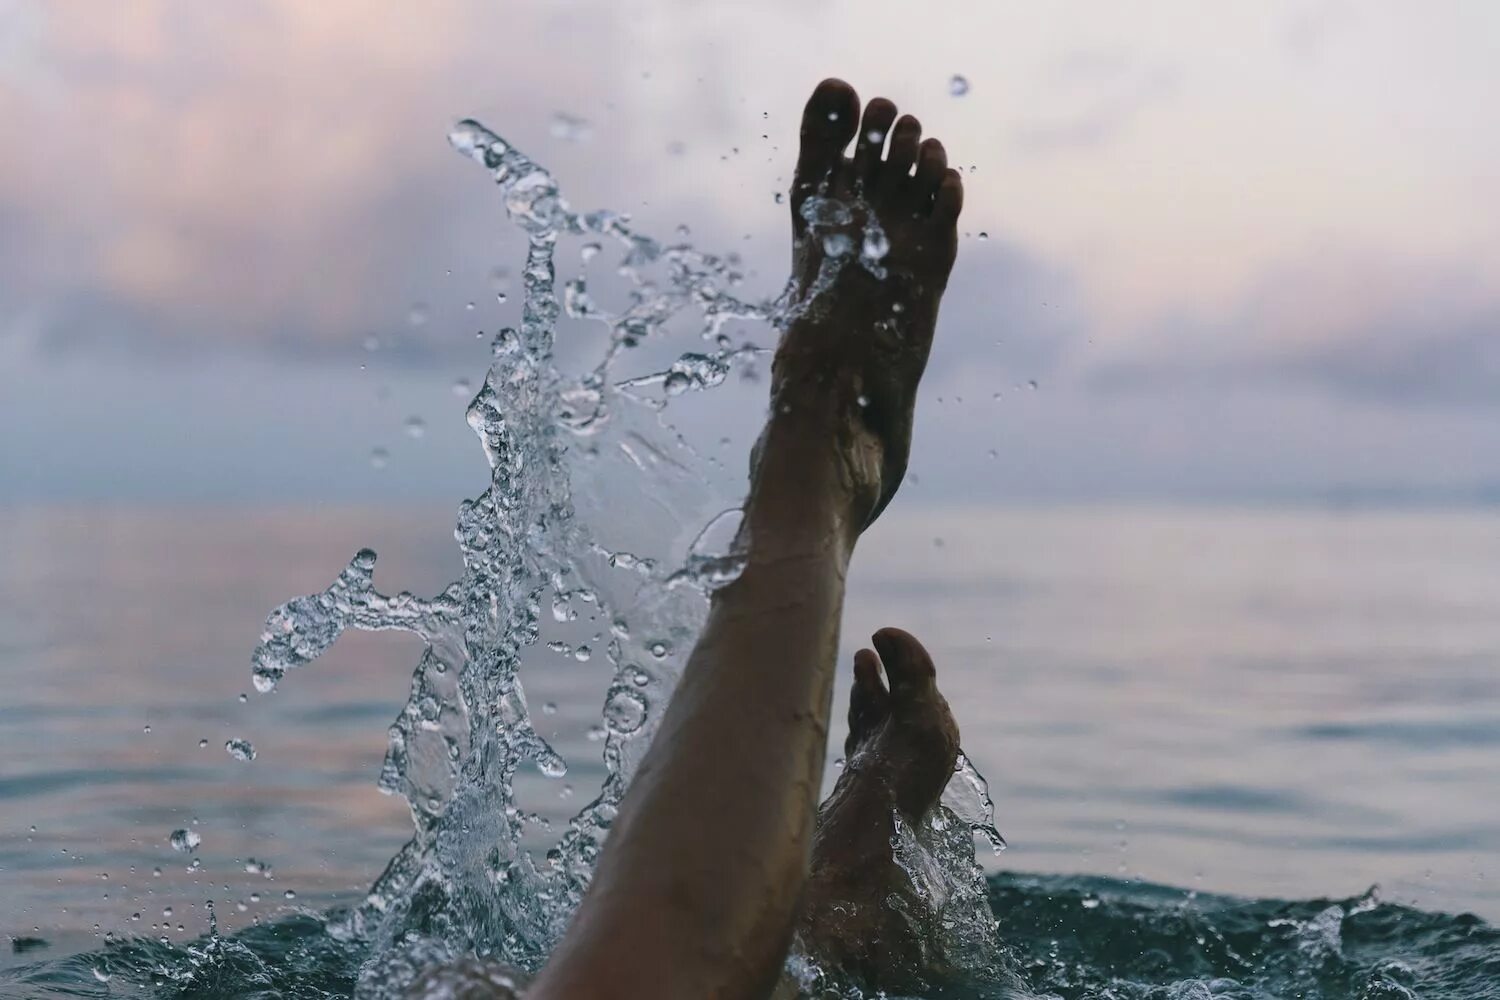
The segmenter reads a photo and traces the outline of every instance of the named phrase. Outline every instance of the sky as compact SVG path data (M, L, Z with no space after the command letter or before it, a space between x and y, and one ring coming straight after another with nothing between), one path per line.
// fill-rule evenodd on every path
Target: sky
M457 498L483 485L484 466L453 383L482 378L486 350L473 334L515 321L516 300L495 300L494 269L518 267L519 247L485 178L445 144L451 122L473 115L550 167L575 208L615 208L662 236L685 224L700 247L742 253L760 293L779 288L787 261L786 187L802 100L818 79L835 74L916 114L967 173L963 238L920 408L908 504L1122 500L1461 502L1500 498L1500 139L1491 119L1500 88L1500 7L1485 0L1437 3L1159 0L1141 4L936 2L921 7L881 0L693 4L677 0L366 3L0 0L0 504L378 503ZM742 452L761 414L763 383L712 394L695 411ZM426 423L420 440L403 431L412 416Z

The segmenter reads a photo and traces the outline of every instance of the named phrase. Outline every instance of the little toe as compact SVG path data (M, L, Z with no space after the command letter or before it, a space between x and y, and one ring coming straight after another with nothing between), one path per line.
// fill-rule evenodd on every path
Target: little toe
M884 98L874 98L866 107L860 129L854 157L854 170L860 178L869 178L880 164L887 139L897 115L896 104Z
M804 196L812 192L832 174L842 161L843 152L854 135L858 124L859 104L856 91L844 81L830 78L819 84L807 102L801 126L801 141L794 194Z
M961 176L956 169L947 168L939 184L935 198L933 211L934 217L947 224L955 223L962 210L964 193Z

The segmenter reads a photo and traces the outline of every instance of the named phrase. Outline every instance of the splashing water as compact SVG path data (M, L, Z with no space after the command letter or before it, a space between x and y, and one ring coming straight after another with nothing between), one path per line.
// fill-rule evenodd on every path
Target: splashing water
M890 244L871 220L856 243L838 228L855 218L851 207L829 198L811 198L802 210L815 238L845 242L795 305L789 289L773 302L747 302L728 291L741 281L736 259L704 253L685 243L665 245L633 229L624 215L572 212L549 173L493 132L467 120L451 131L450 144L491 172L511 221L527 235L521 323L493 338L494 363L466 412L492 470L488 490L461 506L455 533L463 557L464 575L434 598L382 594L374 588L375 552L362 549L326 591L292 600L271 614L253 658L253 685L262 694L327 650L346 628L411 631L427 644L415 671L409 700L393 725L379 787L409 802L416 831L359 905L329 929L340 939L369 943L357 993L369 997L394 995L424 967L472 953L535 969L555 945L589 880L600 845L675 679L675 667L703 618L706 593L736 577L744 561L731 545L739 512L727 510L700 531L679 569L657 572L657 561L602 545L577 514L573 478L579 464L622 451L637 473L657 474L673 489L693 480L695 457L681 440L667 440L657 414L678 394L712 388L763 351L752 344L734 345L722 330L734 318L778 325L822 294L849 257L876 273ZM534 728L520 672L522 652L539 640L548 591L554 621L571 621L578 603L613 625L603 651L613 672L601 711L605 776L598 794L574 816L561 838L540 860L521 844L530 816L516 805L513 779L527 761L547 777L563 778L569 766ZM581 276L563 284L562 309L569 317L599 322L608 332L601 361L580 377L567 377L554 363L554 333L560 315L554 252L561 236L589 237L590 259L604 240L623 248L618 272L633 283L628 306L613 314L592 299ZM662 372L612 382L611 369L622 355L689 310L701 314L701 334L716 350L686 353ZM992 829L988 815L968 809L963 816L976 829ZM961 875L972 881L972 848ZM578 646L574 658L590 659L590 647Z
M327 650L346 628L411 631L426 641L407 703L394 723L379 785L409 801L416 831L358 907L326 914L291 913L221 938L209 903L210 934L184 946L159 938L106 936L94 952L0 970L0 995L29 999L104 995L315 998L396 996L421 966L474 951L534 969L556 941L587 880L621 794L651 734L711 591L737 574L737 509L710 518L679 562L638 555L583 527L592 506L607 510L609 500L590 493L590 468L612 455L632 474L681 494L701 486L694 455L659 424L668 399L717 386L760 351L732 345L722 327L737 318L778 325L816 299L825 271L802 301L743 302L728 291L739 283L736 260L652 240L612 213L573 214L546 172L491 132L465 121L451 135L452 144L493 172L509 212L528 237L522 324L495 337L495 362L468 408L491 468L490 489L462 505L455 533L464 558L463 576L432 599L374 589L375 552L362 549L326 591L289 601L271 615L252 663L255 689L264 693ZM941 992L961 999L1034 994L1071 1000L1280 1000L1499 999L1500 932L1472 916L1426 913L1366 896L1348 900L1239 900L1114 879L1004 874L983 880L974 861L972 833L1002 848L984 778L962 757L938 809L916 828L893 822L894 857L943 928L942 950L965 980ZM522 849L521 836L536 819L517 807L511 781L526 762L559 779L569 766L534 730L520 674L522 651L539 641L545 624L575 621L581 606L610 626L592 658L612 670L598 719L606 773L602 785L543 859ZM557 317L554 246L567 235L623 248L621 271L634 285L629 304L617 314L601 309L581 283L563 293L576 315L608 332L601 363L576 378L560 372L550 352ZM623 352L656 335L676 316L695 311L713 351L688 353L659 373L611 382L611 368ZM841 259L877 266L886 249L869 227ZM787 968L802 983L821 988L825 977L805 956L792 956ZM170 847L191 857L203 841L197 830L182 828L168 834ZM809 211L834 226L848 206L815 204ZM246 857L244 871L273 879L271 864ZM11 942L15 953L48 943L24 936ZM509 272L495 272L497 296L509 288Z

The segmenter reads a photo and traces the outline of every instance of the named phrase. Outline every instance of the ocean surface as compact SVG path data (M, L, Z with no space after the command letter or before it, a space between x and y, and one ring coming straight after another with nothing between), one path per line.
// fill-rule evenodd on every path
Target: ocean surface
M963 732L964 749L989 779L1009 851L986 858L1001 931L1036 990L1068 997L1487 997L1500 968L1500 740L1500 511L1093 507L975 511L897 506L862 543L851 572L843 659L876 627L899 624L927 642ZM301 935L315 940L319 914L357 901L412 830L405 803L375 789L389 725L406 698L419 644L410 637L356 633L269 696L253 691L248 660L267 612L291 595L319 591L361 546L377 549L381 585L431 594L457 575L451 509L0 510L0 997L103 995L336 996L347 989L336 957L296 987L231 976L213 986L161 974L216 923L251 953L271 955ZM562 824L602 776L597 726L609 667L536 647L523 673L538 726L571 766L565 782L523 774L520 804ZM177 829L202 838L193 853L169 845ZM253 761L226 752L228 740L249 740Z

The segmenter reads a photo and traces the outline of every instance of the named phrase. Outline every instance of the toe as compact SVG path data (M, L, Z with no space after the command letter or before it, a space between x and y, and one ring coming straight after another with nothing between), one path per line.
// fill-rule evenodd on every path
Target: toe
M921 134L921 126L919 121L911 115L903 115L896 123L892 132L886 166L883 172L889 181L899 181L906 178L915 162L917 157Z
M881 162L883 151L898 111L894 103L884 98L875 98L867 104L860 128L854 161L856 174L861 177L869 177Z
M865 649L856 653L854 661L854 681L851 691L848 718L849 730L845 745L845 756L852 755L859 746L864 743L888 714L890 696L881 677L879 660L873 651Z
M801 126L801 144L796 173L797 194L809 193L825 180L840 163L844 151L856 130L859 111L858 96L850 85L838 79L828 79L819 84L807 102Z
M897 702L922 695L935 690L935 667L930 656L920 642L909 633L901 629L887 627L874 633L872 641L891 684L891 698Z
M929 138L922 142L919 151L915 176L918 195L927 204L935 196L947 170L947 161L945 149L940 141L934 138Z
M956 221L962 209L964 191L961 177L957 169L947 168L939 184L934 203L934 217L951 224Z

